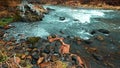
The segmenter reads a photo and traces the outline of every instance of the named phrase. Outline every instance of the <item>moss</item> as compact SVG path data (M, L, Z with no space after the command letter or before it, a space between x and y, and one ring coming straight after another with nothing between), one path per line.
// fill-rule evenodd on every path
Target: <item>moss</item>
M56 61L56 63L54 64L56 64L58 68L67 68L68 64L62 61L58 61L60 60Z
M19 14L18 16L19 13L15 15L13 17L15 22L16 21L20 21L21 20L21 16Z
M7 59L8 58L6 54L5 54L0 51L0 62L5 62Z
M0 21L0 26L3 27L8 24L12 22L13 22L14 18L12 17L9 17L5 18L1 18Z
M62 65L63 68L67 68L67 64L63 62Z
M40 37L28 37L27 40L29 43L34 44L40 40Z

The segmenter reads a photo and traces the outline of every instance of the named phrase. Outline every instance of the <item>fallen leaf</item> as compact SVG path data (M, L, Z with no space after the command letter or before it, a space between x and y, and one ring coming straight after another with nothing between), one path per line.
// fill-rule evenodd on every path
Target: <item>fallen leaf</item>
M43 61L44 57L40 57L37 62L37 64L39 64Z
M24 59L26 56L24 53L21 58Z
M50 66L51 63L49 62L45 62L41 64L40 63L40 68L44 68Z

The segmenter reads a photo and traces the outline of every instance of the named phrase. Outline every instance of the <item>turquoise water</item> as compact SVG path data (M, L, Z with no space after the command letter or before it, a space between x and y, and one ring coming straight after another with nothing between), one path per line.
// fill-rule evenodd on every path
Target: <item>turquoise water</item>
M52 11L48 14L46 14L42 21L35 22L31 23L27 22L15 22L11 24L17 27L15 28L9 29L8 32L10 32L10 36L17 36L19 34L25 34L26 38L28 36L36 36L45 37L51 34L56 34L64 36L76 36L80 37L84 39L88 39L93 35L91 35L88 33L94 29L106 29L112 31L120 31L120 11L109 10L93 9L76 8L65 7L61 6L56 6L44 5L45 8L49 7L50 8L55 9L55 11ZM60 20L59 18L61 17L65 17L65 20ZM60 32L61 31L65 34L61 34Z

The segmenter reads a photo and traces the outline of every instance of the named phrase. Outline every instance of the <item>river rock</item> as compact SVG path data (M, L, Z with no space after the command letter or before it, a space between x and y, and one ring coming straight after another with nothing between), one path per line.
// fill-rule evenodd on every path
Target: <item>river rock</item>
M100 55L93 53L92 56L95 60L102 61L103 59L104 58Z
M96 31L94 30L89 33L92 34L92 35L96 33Z
M64 19L65 21L65 17L59 17L59 20L63 21Z
M1 38L4 34L4 33L1 29L0 31L0 36Z
M38 59L39 58L39 54L37 52L33 52L32 55L33 59Z
M31 22L42 20L42 19L44 16L44 14L48 11L41 6L36 4L32 4L24 3L25 4L21 4L19 7L19 9L20 15L22 19L20 20L24 21Z
M49 54L50 52L50 45L47 45L44 50L44 54L45 53Z
M46 8L48 12L55 11L55 9L48 7Z
M74 61L73 65L74 64L78 65L79 63L77 59L77 56L72 56L71 59L72 57L72 61Z
M57 56L53 55L52 55L50 60L53 62L59 59Z
M36 65L32 65L34 66L31 68L40 68Z
M109 34L110 32L108 30L104 29L99 29L98 31L105 34Z
M104 39L104 37L100 35L99 35L95 38L98 40L103 41Z

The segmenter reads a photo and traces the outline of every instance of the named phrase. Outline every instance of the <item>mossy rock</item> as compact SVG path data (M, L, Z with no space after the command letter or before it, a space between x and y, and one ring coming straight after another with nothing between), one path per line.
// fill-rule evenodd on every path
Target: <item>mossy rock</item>
M6 25L7 25L12 22L13 22L14 18L13 17L9 17L7 18L1 18L0 21L0 26L3 27Z
M40 37L28 37L27 40L28 43L34 44L40 40Z
M59 60L55 62L56 66L59 68L67 68L68 64L62 61L59 61Z

